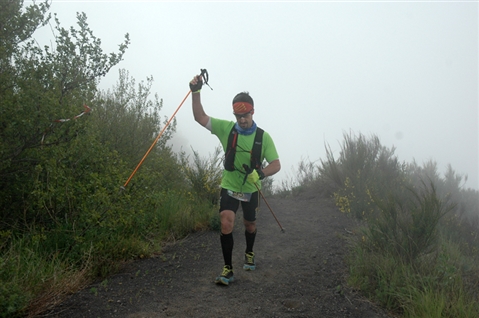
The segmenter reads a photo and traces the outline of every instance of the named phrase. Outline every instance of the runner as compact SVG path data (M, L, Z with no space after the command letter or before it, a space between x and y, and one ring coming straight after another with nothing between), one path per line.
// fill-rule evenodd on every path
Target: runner
M236 118L236 122L214 118L207 115L202 106L200 93L203 83L202 75L196 75L189 83L192 94L192 107L195 120L219 138L225 153L225 166L221 183L220 206L219 210L221 223L221 230L220 239L224 262L223 272L214 280L218 284L228 285L234 281L232 255L234 242L233 235L235 216L240 203L242 207L246 242L244 270L256 270L253 248L257 231L256 224L256 214L259 203L259 190L261 190L261 180L278 172L281 167L280 160L273 141L270 135L257 126L253 119L254 109L254 102L251 96L246 92L238 93L232 101L233 113ZM253 150L253 145L261 142L261 152ZM251 169L249 174L243 167L244 163ZM262 162L266 159L268 164L263 170ZM262 137L259 141L256 135L262 133Z

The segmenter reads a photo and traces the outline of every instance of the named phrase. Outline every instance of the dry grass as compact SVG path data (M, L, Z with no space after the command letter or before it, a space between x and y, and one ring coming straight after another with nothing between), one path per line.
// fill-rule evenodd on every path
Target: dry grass
M41 314L50 310L61 303L70 295L80 290L88 285L91 281L91 269L89 260L81 270L65 270L51 278L49 282L45 282L43 289L29 304L25 310L27 318L41 317Z

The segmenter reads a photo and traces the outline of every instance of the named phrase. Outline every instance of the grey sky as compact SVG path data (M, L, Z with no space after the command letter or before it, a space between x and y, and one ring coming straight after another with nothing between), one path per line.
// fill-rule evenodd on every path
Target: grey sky
M314 161L325 157L324 144L329 144L337 156L344 132L378 135L383 146L394 147L400 160L410 162L414 159L421 164L431 159L437 161L441 174L449 163L458 173L470 176L466 186L479 189L478 50L478 2L472 2L256 2L65 1L53 0L51 11L57 13L63 27L76 25L75 12L85 12L94 34L101 39L106 53L116 50L125 33L130 33L131 43L124 60L100 83L103 89L109 88L117 81L119 68L126 68L138 82L151 75L155 78L153 89L164 102L164 115L170 117L188 91L188 81L204 67L209 71L212 90L202 89L202 99L206 112L211 116L234 120L230 103L234 95L241 91L249 91L256 102L255 121L273 136L284 168L274 179L283 180L293 176L293 168L302 159ZM218 144L217 139L193 120L189 98L177 115L178 125L173 147L188 151L192 147L207 157ZM47 27L38 36L51 37L51 31Z

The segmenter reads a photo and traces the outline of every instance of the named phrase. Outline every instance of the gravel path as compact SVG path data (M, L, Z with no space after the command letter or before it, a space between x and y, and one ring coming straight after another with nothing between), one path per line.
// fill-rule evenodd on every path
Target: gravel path
M341 213L327 200L318 195L313 190L293 198L286 199L266 198L285 230L283 234L263 200L258 218L258 232L255 247L257 270L250 272L242 271L245 245L244 232L242 225L242 211L238 212L234 234L235 244L233 257L235 280L228 286L214 285L214 279L221 271L223 265L218 232L206 232L196 233L183 240L167 246L159 256L129 263L120 272L104 281L96 283L73 295L52 311L42 316L63 318L96 317L317 317L329 318L348 317L380 318L392 317L346 286L347 269L344 259L347 252L346 241L356 223Z

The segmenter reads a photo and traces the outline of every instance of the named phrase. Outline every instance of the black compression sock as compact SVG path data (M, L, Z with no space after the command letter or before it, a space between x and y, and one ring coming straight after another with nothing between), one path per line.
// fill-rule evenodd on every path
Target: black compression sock
M234 244L233 235L232 233L226 234L221 233L220 238L223 255L224 259L225 265L229 265L232 269L232 253Z
M249 233L249 232L245 230L246 244L246 253L254 251L253 250L253 246L254 244L257 231L256 229L253 233Z

